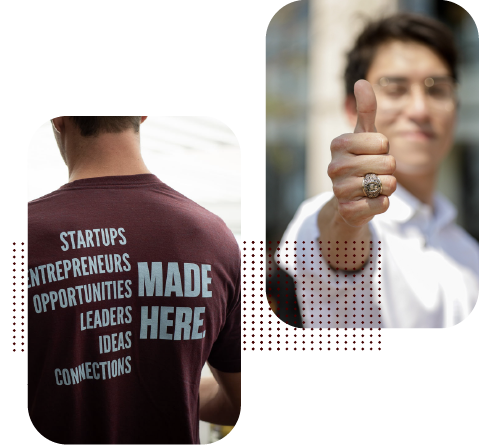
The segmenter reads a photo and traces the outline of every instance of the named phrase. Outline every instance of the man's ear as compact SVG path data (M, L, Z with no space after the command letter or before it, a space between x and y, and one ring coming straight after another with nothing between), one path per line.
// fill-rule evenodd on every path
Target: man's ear
M141 119L141 125L147 118L147 116L142 116Z
M349 124L350 125L354 128L356 125L357 119L357 115L356 100L353 94L349 94L345 99L344 108Z
M54 130L60 133L62 128L64 125L64 121L62 117L63 116L56 116L51 119Z

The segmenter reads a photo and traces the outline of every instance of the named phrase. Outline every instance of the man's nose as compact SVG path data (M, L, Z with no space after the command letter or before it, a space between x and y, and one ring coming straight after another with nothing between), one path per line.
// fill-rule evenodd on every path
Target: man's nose
M407 115L411 118L418 121L423 121L428 120L431 112L430 107L430 103L429 98L423 86L419 85L414 85L409 94L406 110Z

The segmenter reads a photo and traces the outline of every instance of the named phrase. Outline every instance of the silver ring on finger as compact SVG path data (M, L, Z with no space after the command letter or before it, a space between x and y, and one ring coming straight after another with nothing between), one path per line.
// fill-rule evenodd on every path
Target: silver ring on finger
M372 173L369 173L364 176L362 183L363 193L369 198L375 198L379 196L382 191L382 184L380 180L376 174Z

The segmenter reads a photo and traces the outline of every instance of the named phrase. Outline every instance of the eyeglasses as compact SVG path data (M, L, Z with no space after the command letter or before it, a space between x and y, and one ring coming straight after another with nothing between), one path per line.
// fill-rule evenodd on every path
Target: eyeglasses
M377 100L378 109L383 112L400 112L409 104L412 93L415 87L421 87L423 89L428 107L432 110L439 111L452 111L456 105L456 93L457 85L453 78L446 76L441 77L429 77L420 82L410 82L409 79L402 77L383 77L374 85L374 89Z

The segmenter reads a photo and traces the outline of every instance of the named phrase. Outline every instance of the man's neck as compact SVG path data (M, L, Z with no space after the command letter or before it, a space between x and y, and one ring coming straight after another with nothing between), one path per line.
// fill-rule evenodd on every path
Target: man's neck
M400 172L396 172L395 176L399 184L403 187L420 201L433 207L433 198L435 190L437 175L436 173L431 173L418 176L401 174Z
M131 132L124 132L122 133L107 133L95 138L80 138L67 148L66 158L69 174L69 182L81 179L106 176L112 176L133 175L150 173L143 161L140 150L139 136Z
M102 168L93 168L73 170L69 177L68 182L72 182L77 180L84 179L99 177L110 176L119 176L130 175L147 174L151 173L147 168L141 169L130 168L128 169L118 169L106 168L106 166L102 166Z

